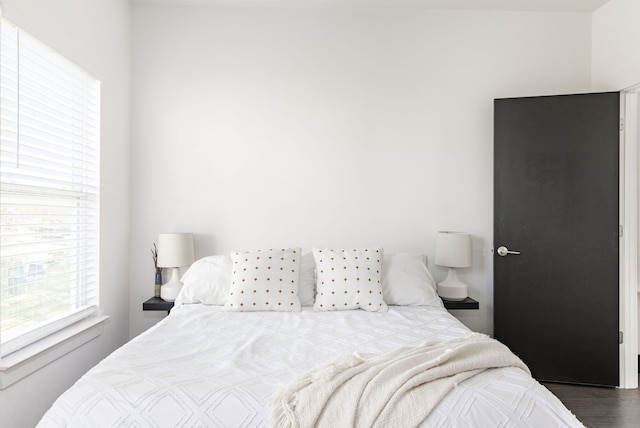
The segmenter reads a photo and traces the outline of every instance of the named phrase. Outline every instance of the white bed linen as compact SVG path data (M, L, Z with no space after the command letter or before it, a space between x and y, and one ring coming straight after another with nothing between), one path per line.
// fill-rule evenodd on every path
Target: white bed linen
M405 345L416 345L428 340L447 340L467 335L470 331L441 307L391 307L387 314L362 311L313 312L308 306L298 313L252 312L237 313L223 312L220 307L196 304L176 307L167 318L116 351L91 370L57 400L40 422L39 427L111 427L115 426L156 427L265 427L269 425L270 409L267 403L279 384L286 383L310 369L347 351L374 353L389 351ZM520 369L488 370L461 383L450 392L423 423L423 427L505 427L509 426L530 427L582 426L554 395Z

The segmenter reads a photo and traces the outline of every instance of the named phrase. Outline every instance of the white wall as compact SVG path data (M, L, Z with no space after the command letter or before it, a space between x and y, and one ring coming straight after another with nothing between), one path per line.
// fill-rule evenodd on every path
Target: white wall
M129 183L130 55L130 34L131 14L128 0L2 0L3 15L93 74L102 81L101 130L102 187L101 192L101 245L100 302L103 313L111 316L103 335L59 359L28 377L0 392L0 426L13 428L33 427L58 396L71 385L89 368L128 339L129 314L128 309Z
M640 2L636 0L611 0L594 12L592 24L593 29L592 70L593 89L596 91L621 90L640 83Z
M197 257L240 249L280 246L382 246L388 251L419 251L433 257L437 230L462 230L474 234L473 267L459 273L470 285L470 295L481 302L481 311L459 312L463 321L478 331L492 332L492 180L493 98L500 97L581 92L590 90L591 14L571 13L453 12L414 10L285 8L235 8L196 6L133 5L131 286L130 331L134 336L156 322L163 313L142 313L140 304L153 294L153 269L148 251L160 232L194 231ZM438 281L445 277L445 270L431 265Z

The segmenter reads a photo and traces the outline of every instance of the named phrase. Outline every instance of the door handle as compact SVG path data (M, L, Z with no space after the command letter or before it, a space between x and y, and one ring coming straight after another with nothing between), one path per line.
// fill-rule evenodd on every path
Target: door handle
M503 257L509 254L515 255L519 255L521 253L518 251L512 251L508 250L508 248L504 246L501 246L497 249L497 253L498 255Z

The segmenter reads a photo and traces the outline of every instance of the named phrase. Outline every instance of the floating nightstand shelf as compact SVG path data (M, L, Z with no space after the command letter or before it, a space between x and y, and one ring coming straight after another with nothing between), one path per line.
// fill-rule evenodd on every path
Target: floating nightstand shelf
M444 305L447 310L479 310L479 302L469 297L468 297L463 300L457 300L457 301L442 299Z
M152 297L143 303L143 311L165 311L169 312L174 306L174 302L169 302L162 299L158 297Z

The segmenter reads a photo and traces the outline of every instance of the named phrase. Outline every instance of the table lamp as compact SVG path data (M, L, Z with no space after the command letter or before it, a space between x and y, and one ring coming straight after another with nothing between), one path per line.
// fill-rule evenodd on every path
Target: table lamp
M460 232L440 231L437 236L435 264L449 268L448 274L445 280L437 284L438 295L442 298L449 300L464 300L468 295L468 286L457 278L456 268L471 267L471 236L467 233Z
M172 270L170 281L162 285L161 290L161 298L166 301L174 301L178 294L182 285L179 278L180 274L179 267L187 266L194 262L194 254L193 235L190 233L172 233L170 234L159 234L158 243L158 251L157 266L163 268L171 268Z

